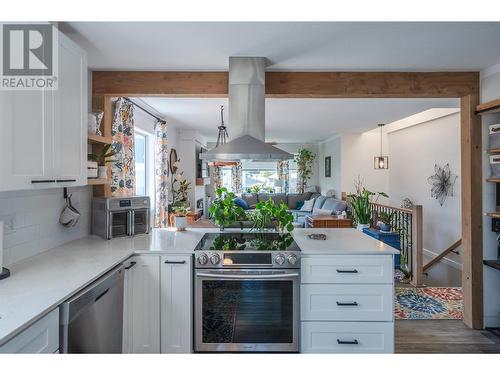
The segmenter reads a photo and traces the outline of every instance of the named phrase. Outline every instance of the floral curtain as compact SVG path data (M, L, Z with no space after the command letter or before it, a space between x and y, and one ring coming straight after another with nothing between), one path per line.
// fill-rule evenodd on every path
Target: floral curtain
M162 121L158 121L155 126L155 208L155 227L162 228L168 227L168 204L169 182L169 169L167 143L167 124Z
M212 181L212 185L214 189L214 191L221 187L223 182L222 179L222 170L220 166L211 166L212 171L211 175Z
M283 182L282 191L282 192L287 193L289 192L289 163L288 159L283 161L279 161L277 167L277 171L278 179Z
M232 179L231 178L232 184L232 191L236 194L241 194L242 192L242 166L241 162L238 162L237 164L231 167L231 171Z
M113 156L113 161L111 164L111 192L113 196L131 196L135 194L134 132L134 117L133 104L123 98L119 98L115 105L115 109L112 127L112 149L116 151L116 155Z

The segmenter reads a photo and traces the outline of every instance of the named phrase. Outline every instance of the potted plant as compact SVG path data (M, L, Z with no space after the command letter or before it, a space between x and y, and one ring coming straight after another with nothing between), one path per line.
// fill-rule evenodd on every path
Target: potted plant
M349 202L351 206L353 211L354 217L357 223L357 229L361 231L365 228L369 228L372 218L372 211L371 204L377 202L380 196L388 198L388 196L386 193L382 192L375 193L368 190L362 186L362 182L358 178L358 182L356 184L356 192L348 195Z
M290 212L287 205L283 203L276 205L270 197L267 201L258 202L255 209L251 215L251 219L253 220L253 229L262 231L274 225L279 232L284 233L293 231L294 227L292 223L293 221L293 216Z
M381 212L378 215L378 224L381 231L386 232L390 232L391 230L391 222L393 215L393 213Z
M223 187L216 190L216 197L209 209L211 220L220 227L221 231L226 227L237 221L243 221L245 218L245 213L243 209L235 204L234 201L236 195Z
M172 211L174 216L174 227L175 227L177 231L184 231L186 228L188 224L187 217L188 212L189 214L189 209L190 208L185 205L180 205L172 207Z
M112 144L107 144L102 147L100 154L88 154L88 161L92 161L98 163L98 178L103 179L107 179L108 175L107 170L108 168L106 164L114 162L116 161L110 158L116 155L117 151L114 149L109 150L112 146Z
M307 185L307 181L311 178L313 162L315 158L315 154L309 150L304 148L300 148L295 156L294 160L297 166L297 176L298 182L297 187L298 193L304 193Z

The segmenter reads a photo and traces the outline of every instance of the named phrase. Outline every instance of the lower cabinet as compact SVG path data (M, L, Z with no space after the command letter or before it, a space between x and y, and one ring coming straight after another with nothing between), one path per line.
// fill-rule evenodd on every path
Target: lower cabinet
M125 265L124 327L123 332L123 353L160 353L160 255L142 255L132 257Z
M43 353L48 354L53 353L57 353L59 349L59 308L56 308L37 321L6 343L0 347L0 353L17 353L30 354Z
M192 263L191 255L180 255L164 256L148 254L134 256L125 263L126 272L125 277L124 324L124 340L123 349L124 353L190 353L192 349Z
M301 327L301 352L306 353L394 353L394 330L392 322L302 322Z
M191 255L173 255L161 257L161 353L191 353L192 349L192 321L193 317L192 308L192 259Z

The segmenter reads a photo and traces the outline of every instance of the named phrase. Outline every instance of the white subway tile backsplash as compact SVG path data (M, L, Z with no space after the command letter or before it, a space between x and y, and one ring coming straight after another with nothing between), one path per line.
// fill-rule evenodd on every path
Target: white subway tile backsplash
M7 192L0 193L0 220L5 221L4 250L4 264L8 265L71 241L90 234L91 191L90 187L69 188L72 198L72 203L80 211L81 216L77 225L72 228L66 228L59 224L59 215L65 204L62 189L49 189L29 191Z

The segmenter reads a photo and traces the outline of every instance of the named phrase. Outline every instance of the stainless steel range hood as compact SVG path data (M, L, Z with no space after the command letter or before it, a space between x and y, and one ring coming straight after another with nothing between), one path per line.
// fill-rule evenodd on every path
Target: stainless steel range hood
M268 161L293 159L293 155L278 148L265 143L265 73L266 57L229 57L229 117L228 132L231 140L227 143L214 148L205 153L200 154L200 158L211 161L267 160Z

